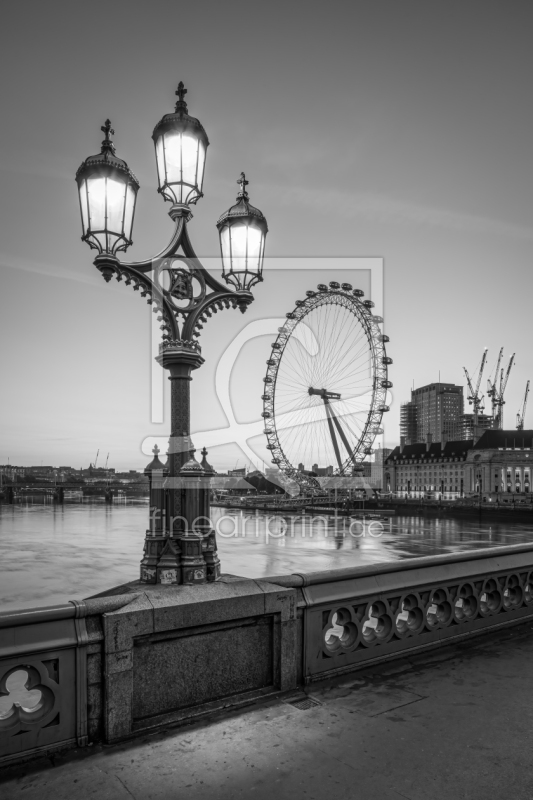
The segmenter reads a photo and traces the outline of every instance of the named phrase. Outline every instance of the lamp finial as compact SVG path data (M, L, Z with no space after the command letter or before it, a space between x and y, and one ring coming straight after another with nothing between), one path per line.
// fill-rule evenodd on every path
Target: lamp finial
M111 128L111 123L109 119L106 119L105 124L101 127L101 131L105 134L105 138L102 142L102 153L109 152L115 155L115 148L110 136L115 134L115 130Z
M241 171L240 177L237 182L238 185L240 185L240 190L238 194L238 199L243 198L248 199L248 194L246 190L246 186L250 183L245 177L245 173Z
M176 113L180 110L187 112L187 105L184 99L185 94L187 94L187 89L185 89L184 84L181 80L175 93L178 97L178 100L176 104Z

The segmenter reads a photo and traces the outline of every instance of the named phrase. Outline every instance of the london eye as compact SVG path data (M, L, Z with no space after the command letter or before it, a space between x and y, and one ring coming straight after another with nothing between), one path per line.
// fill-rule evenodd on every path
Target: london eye
M363 299L364 293L347 283L330 282L329 286L320 283L317 291L307 291L305 300L297 301L294 311L287 313L285 324L280 328L267 362L262 412L271 460L287 477L309 486L309 473L325 467L331 475L348 476L361 473L361 462L371 454L375 437L384 431L381 427L382 415L389 410L386 391L393 386L388 379L388 367L393 361L387 356L385 346L389 339L379 328L384 319L372 313L373 301Z

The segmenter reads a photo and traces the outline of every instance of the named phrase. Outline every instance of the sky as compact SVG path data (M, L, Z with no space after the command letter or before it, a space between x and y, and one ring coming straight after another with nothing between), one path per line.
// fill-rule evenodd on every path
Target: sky
M533 373L530 354L533 238L532 79L531 2L390 0L255 4L194 2L5 2L0 71L3 123L0 129L0 369L1 380L0 463L87 466L97 452L117 469L142 469L149 460L142 450L148 438L169 436L168 401L163 422L153 423L153 383L162 380L151 359L151 312L140 296L121 284L106 284L91 263L94 255L82 241L74 175L83 159L99 150L103 120L111 118L117 154L126 160L141 183L129 260L143 259L159 251L172 235L168 209L157 191L152 129L164 113L172 112L178 80L185 81L190 114L199 117L210 138L203 191L189 228L194 247L210 268L219 269L216 220L234 201L238 173L246 171L251 202L262 210L268 222L266 281L254 289L256 300L246 315L228 310L209 319L200 339L206 362L192 382L192 433L196 447L210 446L209 432L229 424L215 386L216 367L228 346L253 321L280 318L324 278L346 280L370 292L369 272L357 269L357 257L384 259L383 314L391 365L391 410L385 419L384 446L399 443L399 403L409 399L411 388L438 380L464 384L463 367L473 370L489 347L488 375L501 347L517 356L506 394L505 425L513 428L527 380ZM245 343L231 371L231 394L237 423L260 420L263 369L273 340L270 332ZM236 444L211 448L210 459L218 469L245 465L245 456ZM258 466L266 455L261 435L254 441ZM533 401L526 415L526 427L533 427Z

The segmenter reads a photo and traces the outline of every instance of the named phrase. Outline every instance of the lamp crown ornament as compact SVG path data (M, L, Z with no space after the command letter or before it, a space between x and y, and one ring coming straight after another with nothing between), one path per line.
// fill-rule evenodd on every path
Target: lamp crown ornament
M245 173L241 172L239 179L237 180L237 184L241 187L237 197L237 201L241 198L248 199L248 194L246 190L246 186L250 183L245 177Z
M115 156L115 149L114 144L110 138L110 135L115 135L115 131L111 127L111 123L109 119L106 119L105 124L99 129L105 134L105 138L102 142L102 146L101 153L110 152Z
M182 110L187 114L187 104L184 99L184 97L188 90L184 88L184 84L181 80L175 93L178 97L175 107L176 113Z

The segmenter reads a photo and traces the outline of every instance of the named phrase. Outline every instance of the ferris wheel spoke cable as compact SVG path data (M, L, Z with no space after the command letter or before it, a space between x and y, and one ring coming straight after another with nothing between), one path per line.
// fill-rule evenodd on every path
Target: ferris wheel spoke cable
M340 339L339 320L339 314L326 314L325 327L331 327L331 332L330 336L322 338L326 345L322 354L322 360L326 373L326 379L331 377L335 361L339 358L339 353L342 351L338 344L343 341L345 344L348 340L347 337Z
M344 351L340 349L337 356L332 359L329 371L329 378L331 382L336 380L345 373L347 365L351 363L356 362L363 353L366 343L367 342L361 344L360 349L351 357L350 351L347 349ZM332 391L334 389L332 383ZM344 374L344 379L347 377ZM353 365L351 369L353 372Z

